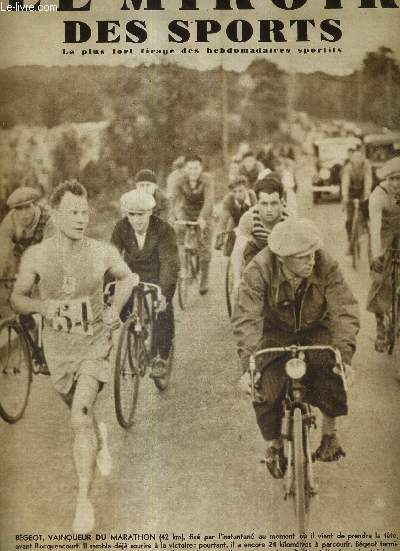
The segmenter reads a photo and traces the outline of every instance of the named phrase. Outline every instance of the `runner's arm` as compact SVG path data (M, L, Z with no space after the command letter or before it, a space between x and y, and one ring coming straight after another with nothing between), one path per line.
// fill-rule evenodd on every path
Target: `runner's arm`
M0 245L1 243L0 252L0 277L5 277L6 275L7 262L10 254L12 254L13 249L14 245L12 238L13 232L13 226L12 222L11 213L8 213L0 225Z
M20 264L19 270L10 300L12 307L17 313L26 314L38 313L45 317L48 312L49 306L49 301L33 298L29 296L33 287L39 276L37 267L39 260L36 253L36 247L34 246L27 250L23 255Z
M118 315L119 315L131 295L133 287L137 286L139 282L139 278L137 274L133 273L123 259L117 249L110 247L106 254L105 273L109 271L117 281L112 307Z

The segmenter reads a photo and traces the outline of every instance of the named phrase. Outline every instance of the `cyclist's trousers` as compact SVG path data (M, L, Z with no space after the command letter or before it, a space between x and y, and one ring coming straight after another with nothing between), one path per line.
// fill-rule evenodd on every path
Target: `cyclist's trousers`
M349 201L346 206L346 219L345 226L348 238L350 241L355 208L353 201ZM363 224L366 225L369 216L368 209L368 200L361 200L359 206L361 219Z
M335 417L347 414L347 399L341 378L331 371L334 361L332 355L328 352L313 352L307 354L307 372L302 381L306 388L305 398L307 402L318 408L329 417ZM281 431L281 421L283 413L282 401L285 397L286 385L288 379L284 369L288 356L284 355L276 358L264 368L260 381L260 392L263 401L254 404L257 422L264 439L268 441L279 438ZM327 345L331 342L330 335L327 329L322 327L303 332L296 336L281 332L274 332L273 338L264 337L262 347L284 346L297 343L302 345L323 344Z
M210 262L211 258L212 229L212 224L210 220L202 233L199 230L199 258L200 262ZM184 226L177 226L176 230L177 242L181 250L184 243L186 230ZM181 259L181 265L182 263L182 257Z
M159 313L157 323L157 347L159 354L162 359L168 359L169 354L174 336L175 331L174 314L173 306L172 302L168 300L166 310Z

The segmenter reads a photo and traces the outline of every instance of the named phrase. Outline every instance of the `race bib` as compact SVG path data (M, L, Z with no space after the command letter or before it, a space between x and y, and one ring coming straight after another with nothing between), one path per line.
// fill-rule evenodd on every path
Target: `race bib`
M93 314L88 296L80 298L56 302L55 314L52 318L52 325L53 329L73 334L92 336L93 334Z

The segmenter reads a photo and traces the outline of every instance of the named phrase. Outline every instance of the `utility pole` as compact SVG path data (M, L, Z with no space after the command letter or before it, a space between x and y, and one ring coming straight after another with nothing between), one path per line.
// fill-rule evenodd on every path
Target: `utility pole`
M221 63L220 69L221 73L221 101L222 107L221 111L222 121L222 149L223 165L226 176L228 173L229 139L229 126L228 115L229 111L228 104L228 97L227 74L224 69L222 61Z

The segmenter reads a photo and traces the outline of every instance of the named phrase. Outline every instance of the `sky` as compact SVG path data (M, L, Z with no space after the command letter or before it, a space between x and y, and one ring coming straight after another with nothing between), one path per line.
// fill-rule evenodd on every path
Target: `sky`
M359 67L366 52L385 46L392 49L397 60L400 60L400 9L359 9L360 0L343 0L344 7L340 10L324 9L326 0L308 0L302 8L291 10L278 9L271 0L251 0L254 10L236 10L236 0L231 2L233 10L215 11L215 0L198 0L199 11L179 11L181 2L177 0L164 0L164 11L134 10L120 10L125 0L92 0L90 12L41 12L19 13L5 12L7 1L0 2L0 67L8 67L16 65L121 65L134 66L140 63L174 62L202 70L218 66L222 63L227 70L243 71L256 56L277 63L282 69L292 72L305 72L322 71L339 75L348 74ZM258 20L278 19L284 23L285 43L259 43ZM93 35L89 41L81 44L64 44L64 20L77 20L88 23ZM226 25L234 19L243 19L251 23L254 31L253 38L246 43L233 43L226 37ZM97 20L119 21L121 41L115 44L97 44ZM196 32L195 19L213 19L221 22L222 30L211 37L209 44L195 42ZM175 18L189 21L191 41L182 44L168 42L168 23ZM126 43L125 38L125 23L133 19L145 21L148 33L147 41L142 44ZM341 21L342 38L337 42L321 41L320 23L324 19L337 19ZM297 42L295 27L290 28L290 19L313 19L316 27L310 29L308 42ZM218 48L283 48L289 52L271 52L254 54L221 54ZM173 53L141 53L145 49L174 49ZM305 53L305 49L327 48L326 53ZM113 48L131 50L125 54L113 54ZM58 4L58 0L41 0L42 5ZM186 48L199 49L199 53L181 53ZM74 6L79 7L85 4L87 0L74 0ZM68 55L63 54L63 48L75 51ZM105 54L94 54L95 49L103 49ZM206 54L206 47L219 51ZM286 5L292 5L293 0L286 0ZM32 4L33 0L25 0L26 5ZM131 0L127 0L127 5L132 6ZM142 7L147 5L143 0Z

